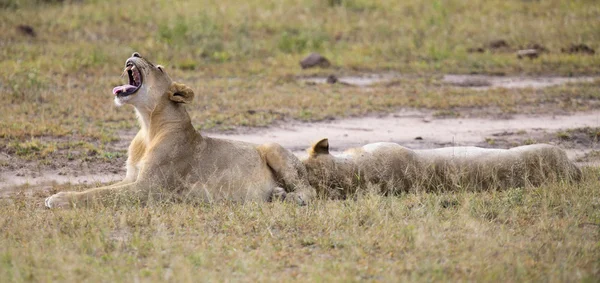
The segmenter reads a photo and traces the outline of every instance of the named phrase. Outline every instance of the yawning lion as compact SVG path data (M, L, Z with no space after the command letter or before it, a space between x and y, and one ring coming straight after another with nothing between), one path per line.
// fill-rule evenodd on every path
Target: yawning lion
M194 129L184 105L193 101L194 93L189 87L172 81L162 66L153 64L136 52L125 62L125 72L129 79L129 84L113 88L116 105L130 104L135 108L141 128L129 146L127 163L127 173L124 180L114 185L90 189L82 192L61 192L47 198L45 202L47 207L67 207L87 204L92 202L110 200L115 196L122 194L132 194L144 198L162 192L195 200L210 201L223 199L237 201L267 201L274 197L281 198L302 204L309 202L315 194L314 189L309 185L306 170L302 164L294 155L277 144L272 143L257 145L241 142L204 137Z

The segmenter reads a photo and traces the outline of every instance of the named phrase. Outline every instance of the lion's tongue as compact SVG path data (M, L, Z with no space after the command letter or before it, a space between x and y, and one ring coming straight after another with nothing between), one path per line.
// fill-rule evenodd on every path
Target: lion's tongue
M118 86L114 88L113 89L113 94L116 95L122 93L126 93L130 91L131 90L136 88L136 86L131 85L127 84L127 85Z

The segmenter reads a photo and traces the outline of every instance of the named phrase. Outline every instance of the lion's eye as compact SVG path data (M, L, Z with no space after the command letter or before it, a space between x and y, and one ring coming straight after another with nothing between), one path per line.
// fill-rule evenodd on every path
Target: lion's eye
M164 72L163 67L164 66L158 65L157 64L157 68L162 72Z

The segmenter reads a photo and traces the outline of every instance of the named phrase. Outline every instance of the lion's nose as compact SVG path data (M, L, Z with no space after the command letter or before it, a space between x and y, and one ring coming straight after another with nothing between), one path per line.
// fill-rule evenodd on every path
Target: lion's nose
M141 56L138 52L134 52L132 55L132 57L142 58L141 57Z

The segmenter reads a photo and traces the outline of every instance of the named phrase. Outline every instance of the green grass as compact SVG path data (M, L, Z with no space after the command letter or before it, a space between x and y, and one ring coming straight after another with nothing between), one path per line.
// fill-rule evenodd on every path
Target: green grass
M21 0L1 11L4 39L3 65L12 71L26 67L46 68L53 66L58 72L113 68L121 64L124 57L137 50L173 68L191 60L210 73L246 75L250 72L264 72L268 69L294 71L300 57L311 51L323 52L339 67L369 70L393 69L413 72L450 71L455 72L560 73L565 74L598 73L598 56L561 55L560 49L575 43L584 43L597 48L600 41L598 17L600 8L594 1L453 1L341 1L341 5L329 5L323 1L270 1L266 0L205 2L183 1L87 1L66 1L61 4L39 4L34 1ZM467 48L483 46L496 39L505 39L513 50L534 43L543 44L551 53L536 61L517 60L513 53L468 54ZM14 28L19 24L27 24L35 28L38 37L30 38L19 34ZM144 13L143 6L158 12Z
M538 188L515 188L503 191L438 193L410 193L397 197L384 197L366 194L356 200L338 201L320 200L306 208L283 203L194 205L183 203L151 204L147 206L111 207L96 206L91 208L66 210L48 210L41 207L42 197L18 197L0 200L0 278L9 281L163 281L219 281L230 280L253 281L356 281L360 280L389 281L596 281L600 273L600 195L597 169L585 169L585 181L577 185L554 183Z

